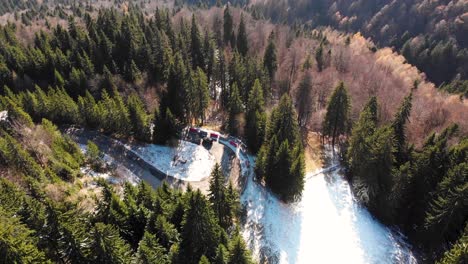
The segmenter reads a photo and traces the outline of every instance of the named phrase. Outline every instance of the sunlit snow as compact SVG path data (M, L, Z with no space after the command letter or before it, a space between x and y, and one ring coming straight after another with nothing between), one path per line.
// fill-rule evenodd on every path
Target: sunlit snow
M125 146L129 149L134 152L143 159L157 168L164 173L178 179L186 181L201 181L209 176L215 164L215 158L210 152L203 147L186 141L179 141L178 147L173 147L150 144L148 144L141 146Z
M348 182L344 180L337 169L327 172L320 172L308 174L302 199L299 203L291 205L283 204L261 186L256 183L250 178L240 200L247 205L247 219L243 231L243 235L253 252L254 256L257 260L269 256L270 261L282 263L416 263L415 259L402 238L378 222L363 208L354 200Z

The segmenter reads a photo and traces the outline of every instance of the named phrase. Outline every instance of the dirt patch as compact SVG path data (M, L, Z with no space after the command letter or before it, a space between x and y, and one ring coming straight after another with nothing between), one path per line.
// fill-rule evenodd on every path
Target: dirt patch
M307 132L307 135L305 135L305 141L304 145L305 149L305 154L306 172L312 172L323 167L324 162L323 157L323 150L319 133L313 132Z

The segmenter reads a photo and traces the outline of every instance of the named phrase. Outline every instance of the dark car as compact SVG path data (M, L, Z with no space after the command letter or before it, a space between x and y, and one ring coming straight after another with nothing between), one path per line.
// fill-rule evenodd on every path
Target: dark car
M208 132L201 130L199 132L199 136L203 139L207 138L208 136Z

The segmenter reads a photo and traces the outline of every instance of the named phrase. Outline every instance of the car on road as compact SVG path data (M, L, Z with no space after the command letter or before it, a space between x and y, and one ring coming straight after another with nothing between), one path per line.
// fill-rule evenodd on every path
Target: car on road
M200 138L204 139L208 137L208 132L203 130L199 130L199 134Z

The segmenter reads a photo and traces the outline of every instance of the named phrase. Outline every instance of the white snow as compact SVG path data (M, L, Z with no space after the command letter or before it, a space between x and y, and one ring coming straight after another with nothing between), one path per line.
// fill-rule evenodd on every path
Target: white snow
M8 111L0 111L0 121L4 121L7 120L8 116Z
M215 164L215 158L210 152L203 147L186 141L179 141L179 145L177 148L152 144L148 144L141 146L130 146L126 145L126 147L134 152L147 162L150 163L161 171L172 177L185 181L201 181L209 176Z
M273 263L416 263L415 259L402 238L378 222L363 208L354 200L348 182L344 180L338 171L331 169L307 175L302 200L296 204L287 205L281 202L249 177L246 188L241 197L241 202L247 204L247 219L243 231L243 235L258 261L263 254L273 256Z

